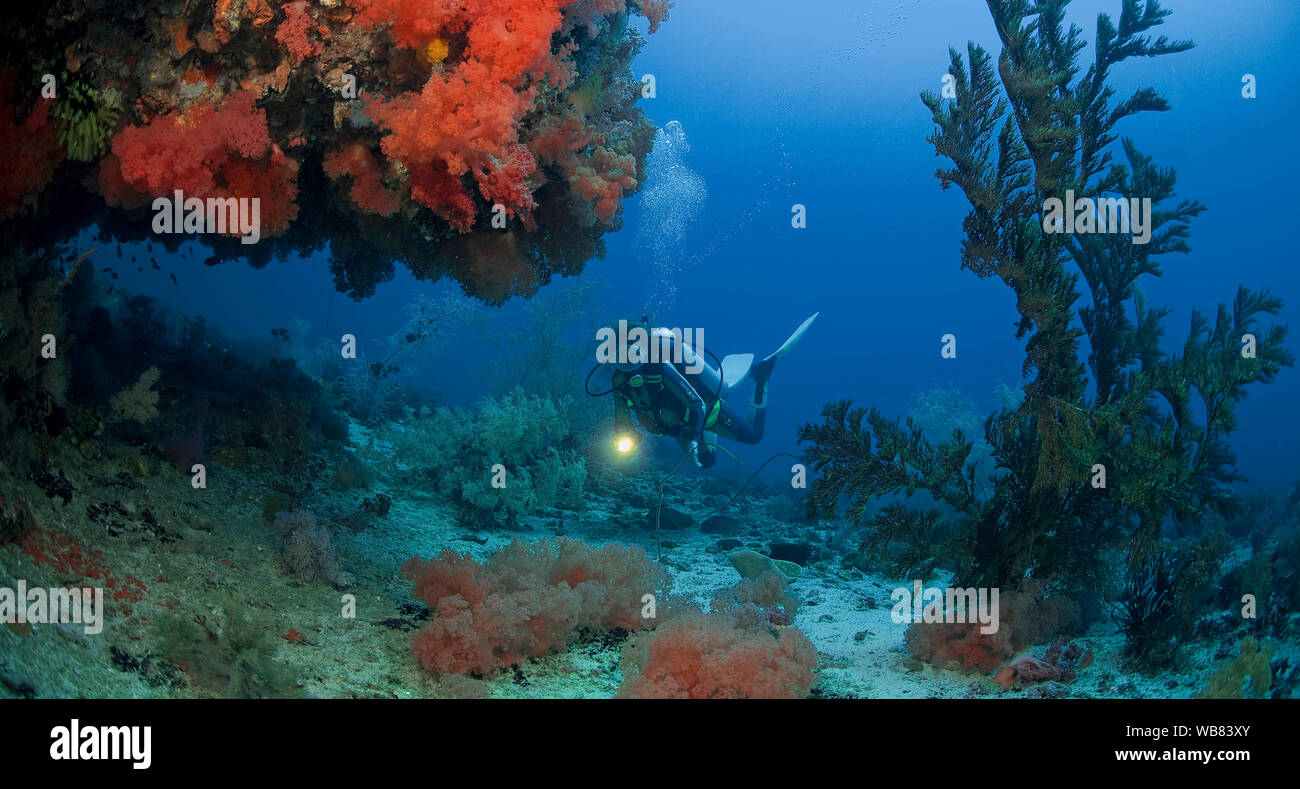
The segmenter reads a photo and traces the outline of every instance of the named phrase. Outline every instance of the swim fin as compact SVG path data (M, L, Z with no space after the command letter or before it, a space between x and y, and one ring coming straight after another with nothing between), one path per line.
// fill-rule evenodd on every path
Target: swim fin
M749 373L750 377L758 383L764 383L770 375L775 363L784 357L798 342L820 314L819 311L806 319L777 350L759 362L751 366Z

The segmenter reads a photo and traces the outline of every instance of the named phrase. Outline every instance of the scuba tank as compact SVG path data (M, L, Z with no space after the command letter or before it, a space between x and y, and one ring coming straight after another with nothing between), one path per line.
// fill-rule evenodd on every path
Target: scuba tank
M707 352L700 342L698 349L695 342L687 341L681 333L663 327L650 329L650 342L654 347L650 358L666 363L673 363L708 406L726 398L731 388L721 368L715 368L704 359ZM653 354L653 350L658 352L657 357ZM725 366L726 359L721 364Z

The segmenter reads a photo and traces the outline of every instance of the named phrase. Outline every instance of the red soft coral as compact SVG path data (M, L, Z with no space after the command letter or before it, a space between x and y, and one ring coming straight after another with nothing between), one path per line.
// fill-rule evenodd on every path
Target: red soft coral
M258 198L260 207L260 231L263 236L273 236L286 230L291 222L297 218L298 208L296 201L298 191L297 180L298 162L280 154L265 162L235 159L226 164L220 171L223 186L218 192L218 196Z
M475 175L482 195L492 205L503 205L508 216L522 218L526 224L531 224L531 212L536 206L529 188L529 179L536 169L536 161L528 148L520 143L513 143L507 146L504 160L493 157L490 163L485 163Z
M654 34L668 17L669 10L675 5L671 0L635 0L640 11L649 21L648 33Z
M817 652L806 637L796 628L782 628L778 634L731 612L687 615L672 620L652 632L635 637L628 647L623 661L624 683L620 690L620 696L640 698L802 698L808 695L816 678Z
M349 4L355 9L354 23L366 29L389 24L391 38L402 46L412 49L423 47L433 38L463 31L469 22L468 13L459 0L349 0Z
M180 189L188 196L204 197L214 192L216 176L222 167L233 158L261 158L269 155L270 143L264 110L255 108L252 94L242 92L231 95L219 108L206 104L198 105L183 113L174 113L154 119L144 126L126 126L114 137L111 148L120 163L122 179L139 191L152 195L169 195L173 190Z
M380 166L371 150L363 143L350 143L326 154L323 161L323 169L334 180L348 175L351 179L350 197L357 206L368 212L388 217L400 207L400 194L382 184Z
M531 93L519 91L490 77L487 64L472 60L457 67L450 75L432 77L419 94L405 93L389 101L373 101L366 108L377 124L391 132L382 140L383 153L402 162L413 173L412 196L466 233L475 211L446 193L448 184L443 180L433 189L428 181L436 176L426 171L424 184L414 183L415 170L427 167L454 180L471 171L483 190L505 196L510 212L526 212L532 209L531 193L526 190L526 179L536 164L520 161L515 146L515 123L531 103ZM502 167L515 160L514 172L507 177ZM505 179L512 178L514 183L507 185Z
M264 111L256 107L253 94L243 91L229 96L221 105L199 104L183 112L159 117L142 126L127 126L112 139L112 155L101 167L119 166L117 175L100 171L99 182L108 202L128 202L132 193L148 196L170 196L174 190L182 190L186 198L229 197L260 198L262 236L281 233L297 215L297 162L288 158L270 140Z
M576 0L487 0L463 6L456 3L417 4L406 0L359 2L360 24L391 24L390 35L403 46L420 49L451 35L463 36L464 46L459 61L434 71L422 90L368 102L367 111L387 134L382 140L382 150L412 173L412 197L465 233L472 224L465 202L450 195L442 171L456 180L467 173L475 179L480 194L489 202L503 205L510 216L529 221L534 207L531 178L537 166L531 152L519 144L518 125L533 104L538 86L544 82L562 90L575 73L568 59L574 47L570 41L552 52L552 39L564 26L564 10ZM434 168L423 173L418 183L414 174L418 168Z
M317 31L319 27L307 7L305 0L297 0L283 6L285 18L277 28L275 38L284 47L294 62L319 55L323 52L324 46L309 33Z
M402 567L403 574L414 582L416 594L430 607L434 619L413 641L413 653L425 668L438 674L492 674L502 668L565 646L578 627L632 630L648 626L640 616L642 595L656 593L667 586L667 575L638 548L611 545L595 548L575 540L561 538L529 544L517 541L481 564L447 550L436 560L411 559Z
M434 165L419 165L410 167L410 186L412 198L431 209L462 233L468 233L472 228L476 213L475 205L470 197L464 192L460 179L451 175L442 163Z
M0 217L12 216L20 210L25 197L38 195L49 183L56 167L63 158L63 151L58 139L56 125L48 123L48 113L53 100L40 99L22 121L18 121L16 108L12 105L14 73L7 72L0 76L0 146L5 152L5 166L0 171Z
M562 115L550 116L542 122L527 143L539 161L556 166L563 174L574 193L591 206L578 217L579 225L590 226L595 223L610 224L619 210L623 195L637 188L636 159L631 154L620 156L604 146L602 137L583 120L576 108Z

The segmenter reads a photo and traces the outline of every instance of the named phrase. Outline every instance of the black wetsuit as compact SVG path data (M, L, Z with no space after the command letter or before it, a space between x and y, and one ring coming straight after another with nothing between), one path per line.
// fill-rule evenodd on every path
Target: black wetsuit
M644 429L653 434L674 436L685 449L691 441L700 442L696 460L703 466L711 466L716 459L716 450L708 439L708 433L746 444L757 444L763 437L766 411L765 380L758 380L748 419L724 400L716 400L717 391L699 391L693 381L694 377L684 371L684 367L668 362L645 363L634 370L617 370L612 379L615 402L615 428L620 434L632 430L632 413Z

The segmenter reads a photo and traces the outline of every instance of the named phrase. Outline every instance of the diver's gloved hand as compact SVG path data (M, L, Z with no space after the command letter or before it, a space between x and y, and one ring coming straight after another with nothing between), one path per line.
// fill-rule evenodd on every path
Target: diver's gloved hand
M692 442L692 446L696 449L694 456L696 465L702 468L706 468L711 467L716 462L717 452L716 446L708 444L698 444L698 442Z

